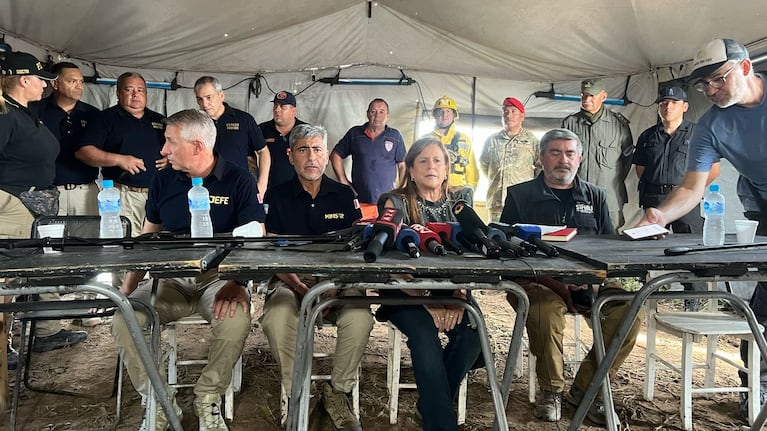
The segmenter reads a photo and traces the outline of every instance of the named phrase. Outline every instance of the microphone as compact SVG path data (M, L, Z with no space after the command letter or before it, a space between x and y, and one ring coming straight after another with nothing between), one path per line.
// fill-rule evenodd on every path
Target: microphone
M402 224L403 215L400 210L393 208L385 208L373 225L372 237L363 255L364 261L370 263L375 262L385 247L392 247Z
M437 233L420 224L414 224L410 227L417 233L420 238L420 246L422 250L427 250L436 255L447 255L447 252L445 248L440 242L440 238Z
M491 239L487 237L485 231L488 227L482 221L473 209L466 201L460 200L455 203L452 208L452 212L460 224L467 238L472 242L479 245L483 254L489 258L496 258L500 257L501 251L497 243Z
M420 257L419 246L421 242L418 234L412 228L404 227L400 229L395 242L395 246L397 250L407 253L409 257L414 258Z
M531 256L536 254L538 250L537 246L520 238L516 236L517 231L517 227L510 225L506 223L498 222L494 222L489 224L490 228L498 229L505 233L507 240L514 245L524 248L529 254Z
M526 249L507 240L507 237L505 233L499 229L491 227L487 229L487 236L497 242L503 251L513 256L518 257L526 257L531 255Z
M452 229L460 229L456 223L440 222L426 222L426 227L437 233L439 236L442 244L450 251L452 251L459 255L463 254L463 250L452 237Z
M550 257L555 257L559 255L558 249L541 239L541 229L536 226L516 226L516 230L515 235L534 244L545 254Z

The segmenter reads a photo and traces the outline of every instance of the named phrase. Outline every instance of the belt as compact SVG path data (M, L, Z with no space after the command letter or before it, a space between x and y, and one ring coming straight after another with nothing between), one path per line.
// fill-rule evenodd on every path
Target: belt
M90 183L86 184L64 184L56 186L59 188L63 188L65 190L74 190L83 187L87 187L91 184Z
M647 194L668 194L677 186L672 184L662 185L646 184L642 184L642 191Z
M148 193L148 188L142 187L138 187L130 186L123 184L119 183L115 183L119 186L128 190L129 191L133 192Z

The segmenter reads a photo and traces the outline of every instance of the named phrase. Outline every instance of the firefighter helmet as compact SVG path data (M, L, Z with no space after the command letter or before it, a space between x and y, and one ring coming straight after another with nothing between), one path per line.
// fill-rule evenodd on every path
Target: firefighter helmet
M432 111L438 109L447 108L452 109L455 113L457 119L458 113L457 106L454 100L448 96L444 96L436 100L433 107Z

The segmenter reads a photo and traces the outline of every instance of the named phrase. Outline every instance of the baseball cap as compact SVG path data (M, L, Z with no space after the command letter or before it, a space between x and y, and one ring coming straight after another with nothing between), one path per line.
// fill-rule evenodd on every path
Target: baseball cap
M654 103L658 103L665 99L671 99L679 101L687 101L687 95L685 91L681 88L676 86L670 86L672 87L667 87L660 90L658 97Z
M585 80L581 82L581 93L584 93L592 95L597 95L602 91L606 91L606 88L601 80L593 79L588 79L590 80Z
M281 91L276 93L272 101L272 102L277 103L281 105L285 105L287 104L291 105L295 107L296 105L296 100L295 96L291 93L286 91Z
M712 74L724 64L728 61L739 61L749 58L748 52L744 46L735 40L723 38L725 39L714 39L708 42L703 48L698 51L693 60L692 65L692 72L688 79L694 80L708 76Z
M12 52L6 54L4 59L0 63L0 74L5 76L24 75L31 75L36 76L42 79L50 80L55 79L57 75L45 71L41 62L31 54L23 52Z
M513 97L508 97L504 99L502 106L513 106L517 108L521 113L525 113L525 108L521 101Z

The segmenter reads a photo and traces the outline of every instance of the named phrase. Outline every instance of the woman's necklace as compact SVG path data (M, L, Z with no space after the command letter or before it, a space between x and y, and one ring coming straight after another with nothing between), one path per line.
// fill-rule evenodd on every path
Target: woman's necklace
M422 215L425 221L445 221L450 220L450 206L445 196L435 202L432 202L424 199L419 196L417 199L417 205L419 213Z

